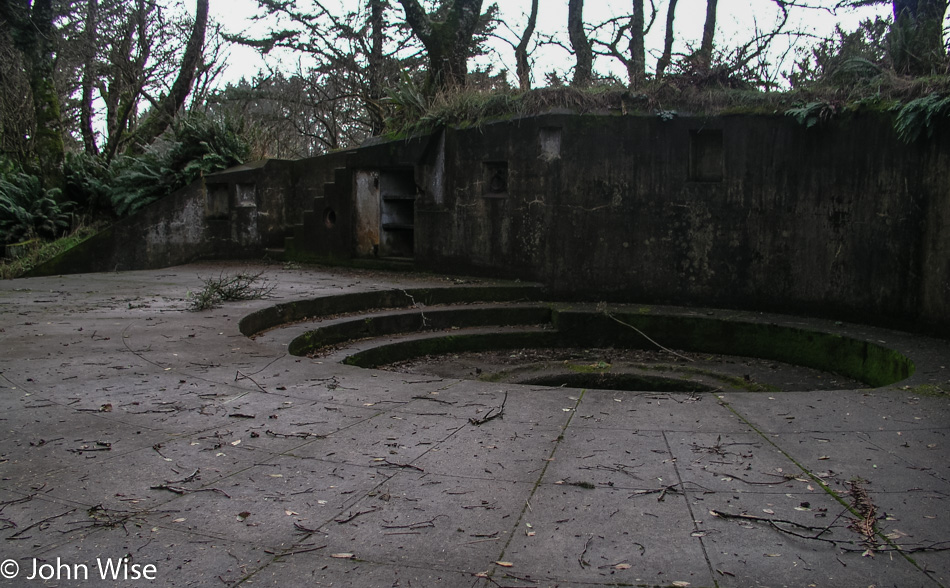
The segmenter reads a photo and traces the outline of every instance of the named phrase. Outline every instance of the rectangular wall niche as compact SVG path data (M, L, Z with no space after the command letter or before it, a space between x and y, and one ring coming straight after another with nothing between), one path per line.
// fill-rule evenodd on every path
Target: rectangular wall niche
M415 202L417 195L417 189L412 168L401 170L380 171L379 175L380 213L380 224L381 230L378 254L382 257L411 258L414 253L414 230Z
M540 129L539 134L539 142L541 153L541 159L545 161L552 161L560 158L561 144L561 127L545 127Z
M226 219L229 215L229 195L228 184L208 184L206 193L205 214L206 218L211 219Z
M690 130L689 180L701 182L723 182L724 155L723 140L723 131L718 129Z
M483 162L483 185L482 196L486 198L508 198L508 164L506 160L501 162Z
M236 185L235 203L238 208L257 207L256 192L256 185L253 183L240 183Z

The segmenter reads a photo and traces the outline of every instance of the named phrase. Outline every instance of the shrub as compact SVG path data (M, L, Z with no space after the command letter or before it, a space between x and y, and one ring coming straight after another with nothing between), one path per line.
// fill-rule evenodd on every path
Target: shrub
M899 108L895 122L895 129L902 140L909 143L917 139L925 130L928 138L933 136L934 130L938 121L950 118L950 95L939 93L933 93L911 101Z
M114 162L115 175L110 192L113 209L120 216L132 214L147 205L187 185L205 174L224 169L244 162L250 151L248 144L241 135L242 128L231 119L216 120L204 115L196 114L176 122L168 135L151 146L146 153L138 157L123 156Z
M70 216L71 203L61 204L57 202L61 192L57 189L45 190L38 177L22 173L13 173L0 178L0 243L16 243L38 237L46 239L54 239L67 231L70 225Z

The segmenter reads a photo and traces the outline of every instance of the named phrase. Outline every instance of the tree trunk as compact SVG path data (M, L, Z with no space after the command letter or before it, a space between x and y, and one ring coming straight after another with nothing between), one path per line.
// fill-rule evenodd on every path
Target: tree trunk
M583 17L584 0L569 0L568 11L568 30L570 42L575 54L576 60L574 75L571 85L577 87L586 87L591 84L593 75L593 56L592 45L585 32Z
M405 11L406 20L413 32L425 46L429 60L428 87L430 92L456 87L464 87L467 75L467 62L471 49L472 39L481 14L482 0L445 0L449 2L446 18L441 21L434 21L417 0L399 0Z
M111 161L120 150L124 148L130 129L130 120L135 113L145 80L145 68L151 53L151 40L148 33L149 16L155 5L145 0L136 0L136 4L129 14L122 30L121 41L110 52L110 59L113 75L108 87L104 90L100 87L100 92L106 104L107 127L108 137L104 151L107 161ZM133 44L136 49L133 56Z
M672 58L672 47L674 40L674 30L675 8L678 0L670 0L667 13L665 39L663 52L657 63L656 75L656 79L660 79L664 76L666 68L669 66Z
M152 142L165 131L184 104L191 90L197 69L201 61L208 18L209 0L197 0L195 22L184 53L178 75L168 95L163 98L151 111L148 117L142 124L136 134L136 144L132 147L139 150Z
M943 21L948 5L948 0L893 0L893 8L894 20L888 38L889 50L896 72L917 76L926 76L938 72L940 67L946 67L946 48L943 38Z
M95 156L99 154L92 123L93 113L93 87L96 76L96 69L98 13L98 0L88 0L88 4L83 41L84 45L83 49L85 62L83 66L82 91L80 110L80 127L85 153Z
M706 20L705 21L700 49L697 55L697 64L701 72L707 73L710 69L711 65L716 22L716 16L718 0L707 0Z
M643 86L646 80L644 31L645 21L643 0L633 0L633 13L631 19L631 38L629 46L630 58L627 64L628 81L631 89L637 89Z
M528 58L528 47L536 26L539 7L539 0L532 0L531 9L527 26L515 51L518 81L519 79L519 89L524 92L531 90L530 71L530 66Z
M63 137L60 103L54 80L53 23L55 17L52 0L34 0L31 7L27 0L4 0L0 5L0 14L9 24L14 42L23 57L29 79L35 123L32 148L43 184L48 188L61 187L64 181L63 168L65 149Z
M384 0L370 0L370 15L369 19L371 40L371 44L369 57L368 88L369 93L368 108L370 119L371 135L376 136L382 133L384 126L384 115L381 104L383 96L382 83L383 74L385 33L384 29L385 25L384 18L385 4Z

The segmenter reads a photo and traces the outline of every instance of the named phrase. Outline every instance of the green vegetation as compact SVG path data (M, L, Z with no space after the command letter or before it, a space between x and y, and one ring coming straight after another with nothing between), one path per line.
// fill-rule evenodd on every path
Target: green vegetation
M898 111L895 123L895 127L900 137L907 142L912 142L922 135L925 130L928 138L932 136L938 121L950 117L950 94L940 93L933 93L911 101L901 107Z
M170 193L187 185L204 174L224 169L244 162L250 151L248 144L241 136L242 127L230 118L218 119L202 115L195 115L175 122L170 132L161 140L152 145L141 157L122 156L113 163L114 175L109 195L112 207L117 215L126 216Z
M70 229L86 225L79 234L88 236L89 227L101 226L118 218L132 214L151 203L185 186L206 174L243 163L251 153L242 126L232 118L193 114L175 122L167 133L140 156L120 156L108 164L101 158L81 153L68 153L63 165L63 188L48 188L43 185L41 176L6 159L0 159L0 245L18 243L34 239L49 242L69 233ZM56 241L55 249L61 253L82 240L69 239ZM8 269L3 275L9 277L20 274ZM38 264L37 260L27 261L30 268Z
M877 111L893 117L895 129L902 140L910 142L923 135L932 136L939 122L950 119L950 75L910 80L883 71L848 89L825 80L784 92L762 92L757 90L679 85L676 79L651 83L635 92L618 85L583 88L563 87L537 89L523 92L512 89L450 89L428 97L407 78L388 94L389 115L385 122L385 135L392 139L431 132L443 126L462 128L479 127L487 123L563 110L585 114L658 116L666 121L674 112L683 115L788 115L807 127L857 113Z
M60 236L69 228L71 203L61 204L58 200L62 194L59 189L47 189L43 187L39 177L22 173L12 173L4 177L0 177L0 244L18 243L36 238L54 239Z
M7 259L0 261L0 279L12 279L23 275L39 265L76 246L96 234L98 228L94 226L81 226L67 236L48 242L37 240L33 241L28 249L16 259Z
M946 397L950 396L950 381L946 385L926 384L922 384L914 387L906 386L901 387L901 390L906 390L918 396L933 397Z

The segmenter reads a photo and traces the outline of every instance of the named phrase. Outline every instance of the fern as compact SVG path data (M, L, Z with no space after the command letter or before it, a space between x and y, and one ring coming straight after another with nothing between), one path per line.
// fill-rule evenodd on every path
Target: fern
M243 129L231 119L216 120L204 115L193 115L176 122L168 136L154 145L143 156L119 158L114 164L116 173L111 192L111 203L117 215L124 216L132 214L151 203L187 185L206 174L243 163L251 150L241 134Z
M791 116L800 124L807 128L811 128L821 122L829 119L834 115L836 111L835 107L825 102L812 102L799 107L790 109L785 112L786 115Z
M900 139L908 143L917 140L925 130L928 138L933 136L934 129L938 121L950 117L950 95L944 95L940 93L933 93L914 100L899 108L895 122L895 129Z
M49 239L58 237L69 228L71 203L60 205L57 201L61 192L57 189L45 190L38 177L18 172L0 180L0 243L15 243L38 237Z

